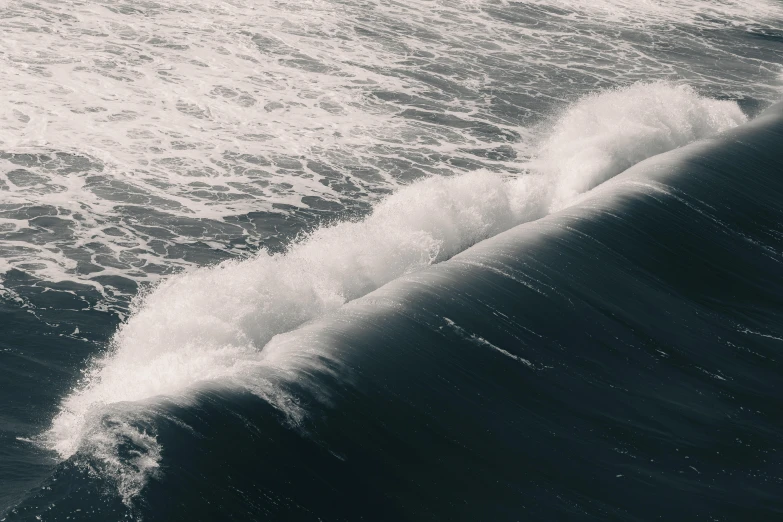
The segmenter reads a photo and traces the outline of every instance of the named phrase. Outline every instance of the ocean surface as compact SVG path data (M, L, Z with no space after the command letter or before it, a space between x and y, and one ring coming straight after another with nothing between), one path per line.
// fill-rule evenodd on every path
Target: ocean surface
M561 521L783 521L783 103L783 3L779 0L0 0L0 521Z

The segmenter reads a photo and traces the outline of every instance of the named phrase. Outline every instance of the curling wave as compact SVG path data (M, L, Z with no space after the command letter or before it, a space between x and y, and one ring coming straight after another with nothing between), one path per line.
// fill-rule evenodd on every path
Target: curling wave
M253 382L252 375L259 366L280 364L280 358L265 359L263 348L273 337L325 315L403 275L451 257L489 237L573 204L579 196L638 162L652 156L716 134L747 121L735 102L706 99L687 86L651 83L596 94L573 104L555 119L526 175L510 178L484 171L446 178L430 178L405 187L378 204L365 220L325 226L291 245L287 252L279 254L260 253L251 259L236 260L174 276L136 299L130 319L118 329L106 354L92 363L84 378L62 402L60 411L41 440L64 460L80 452L101 463L101 470L114 476L126 500L139 492L147 476L156 470L162 452L151 431L128 419L140 419L145 408L137 405L161 395L181 397L199 383L223 379L240 385ZM119 457L120 439L133 441L140 449L132 460ZM106 415L114 415L115 421L106 424Z

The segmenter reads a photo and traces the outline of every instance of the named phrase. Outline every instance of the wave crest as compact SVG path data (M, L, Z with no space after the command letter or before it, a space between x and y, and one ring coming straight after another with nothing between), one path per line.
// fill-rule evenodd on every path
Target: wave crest
M690 86L655 82L588 96L569 108L557 120L549 136L542 145L539 157L538 169L547 173L551 184L550 211L558 210L570 204L579 195L645 159L713 135L745 122L747 118L736 103L700 97Z

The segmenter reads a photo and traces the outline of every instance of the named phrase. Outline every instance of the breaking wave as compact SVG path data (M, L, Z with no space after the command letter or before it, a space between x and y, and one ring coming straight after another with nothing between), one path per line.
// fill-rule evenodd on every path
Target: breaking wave
M279 357L266 359L263 348L273 337L325 315L403 275L447 259L489 237L573 204L582 194L642 160L720 132L747 121L737 103L703 98L690 87L665 83L647 83L595 94L574 103L553 120L526 175L509 177L483 170L451 177L432 177L406 186L376 205L371 215L360 221L342 222L323 227L293 243L284 253L261 252L249 259L233 260L171 277L135 300L130 318L118 329L106 354L93 361L84 378L61 403L60 411L41 440L64 460L78 454L87 455L98 469L113 477L126 501L139 492L149 474L156 471L163 451L144 421L145 404L157 396L183 397L198 384L218 380L253 389L253 373L262 365L284 365ZM136 457L129 459L117 456L123 441L135 445Z

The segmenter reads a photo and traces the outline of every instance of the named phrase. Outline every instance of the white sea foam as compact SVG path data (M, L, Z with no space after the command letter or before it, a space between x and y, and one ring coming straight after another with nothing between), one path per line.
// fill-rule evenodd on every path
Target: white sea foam
M507 177L484 170L450 177L432 177L400 189L377 205L367 219L323 227L290 246L287 252L271 255L263 251L251 259L230 261L171 277L135 301L131 318L117 330L107 354L93 363L82 382L62 401L61 409L42 439L64 459L80 452L99 460L129 496L139 489L145 476L154 471L161 452L153 436L133 423L140 418L138 406L127 410L130 417L123 417L121 403L143 403L161 395L184 397L200 383L216 380L245 385L286 409L287 405L265 386L253 387L253 375L261 365L286 371L286 354L265 358L264 347L274 336L292 330L374 290L400 276L449 258L486 238L570 204L579 195L640 160L743 123L745 117L734 102L704 99L689 87L652 82L592 95L569 107L553 122L528 175ZM117 458L115 435L136 444L144 457L125 463ZM115 420L105 429L101 420L106 414Z
M0 67L0 153L17 154L0 160L0 274L16 268L46 280L79 282L103 289L105 275L146 282L204 261L182 252L197 242L209 242L231 257L245 254L265 238L265 232L237 225L234 219L258 211L286 212L273 204L308 209L303 197L317 197L336 205L348 200L368 203L426 173L446 173L474 168L476 162L501 173L517 167L513 160L487 160L496 147L515 146L521 159L530 156L530 130L553 108L599 87L628 84L650 78L679 78L710 94L770 100L778 96L778 54L762 36L779 28L780 6L765 0L634 1L630 0L537 0L533 2L336 0L332 1L220 0L138 2L134 0L0 1ZM67 162L21 161L18 154L41 158L61 152L91 160L82 170L69 168ZM42 212L59 220L52 234L37 216ZM144 214L150 206L160 213L154 219Z
M663 23L688 24L706 28L719 28L764 23L783 16L783 6L773 0L694 0L687 2L674 0L532 0L538 5L555 5L569 12L583 12L617 23L650 27Z

